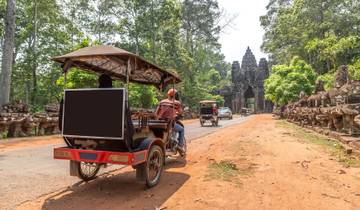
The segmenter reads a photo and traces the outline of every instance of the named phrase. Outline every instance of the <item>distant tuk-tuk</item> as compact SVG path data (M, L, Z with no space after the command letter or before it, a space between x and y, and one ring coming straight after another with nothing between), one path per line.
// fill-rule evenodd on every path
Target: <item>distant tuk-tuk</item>
M164 90L169 84L173 86L181 81L176 75L161 68L130 52L111 46L96 46L83 48L65 55L52 58L55 62L61 63L66 85L66 74L73 68L79 69L100 75L99 80L105 75L110 81L110 85L106 87L79 89L64 89L64 97L60 112L60 128L66 147L54 148L54 159L70 160L70 175L81 177L85 182L95 178L101 166L112 164L129 165L136 169L136 177L148 187L153 187L158 183L164 169L165 157L169 155L176 155L178 133L173 131L175 119L171 120L157 119L153 113L139 111L133 114L130 108L128 98L130 82L154 86L160 90ZM112 88L112 80L120 80L124 87L118 88ZM185 147L187 142L184 140Z
M241 116L247 116L253 113L252 109L248 108L241 108L240 112Z
M204 100L199 102L200 106L200 110L199 117L202 128L207 121L211 122L212 126L218 126L218 120L219 122L218 113L218 109L217 102L212 100Z

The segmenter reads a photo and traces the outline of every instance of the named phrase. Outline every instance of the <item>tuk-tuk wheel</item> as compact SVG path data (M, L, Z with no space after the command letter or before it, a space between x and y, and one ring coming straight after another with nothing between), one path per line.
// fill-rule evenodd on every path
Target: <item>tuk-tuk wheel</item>
M143 181L145 181L146 186L149 188L153 187L159 183L163 170L164 166L164 153L160 146L156 145L152 145L150 149L147 160L146 162L136 167L136 172L137 178Z
M201 119L200 121L201 127L205 126L204 125L204 123Z
M78 177L84 181L89 181L95 179L97 174L99 170L101 165L97 163L83 162L76 162L77 173Z

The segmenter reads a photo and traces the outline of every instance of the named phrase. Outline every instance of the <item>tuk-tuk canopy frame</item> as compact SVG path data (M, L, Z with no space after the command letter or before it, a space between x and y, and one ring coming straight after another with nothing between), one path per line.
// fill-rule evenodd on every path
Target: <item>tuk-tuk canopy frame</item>
M218 103L214 100L203 100L198 103L200 104L216 104Z
M175 84L181 82L180 78L173 73L165 70L147 61L139 56L119 48L107 45L100 45L98 46L86 47L61 56L53 57L52 60L61 63L65 74L73 67L99 74L105 74L113 78L112 79L127 82L133 82L141 84L153 85L159 89L164 90L168 84Z

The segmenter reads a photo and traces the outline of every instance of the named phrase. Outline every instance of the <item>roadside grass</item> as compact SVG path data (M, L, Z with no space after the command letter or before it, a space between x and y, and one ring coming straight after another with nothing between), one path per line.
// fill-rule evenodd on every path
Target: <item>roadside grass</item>
M234 183L236 187L241 187L242 185L241 181L239 180L239 176L247 176L251 175L252 171L252 167L248 167L243 169L239 169L236 164L229 160L222 160L219 162L213 162L208 165L208 174L205 176L206 180L204 181L214 180L218 180L230 182Z
M344 147L337 141L329 138L320 134L317 134L310 131L308 131L301 127L297 125L288 122L284 120L280 120L276 122L276 126L289 129L293 132L288 134L291 135L291 133L294 137L305 140L309 142L320 146L330 153L332 156L336 157L337 161L338 161L347 167L360 167L360 159L350 154L346 154Z

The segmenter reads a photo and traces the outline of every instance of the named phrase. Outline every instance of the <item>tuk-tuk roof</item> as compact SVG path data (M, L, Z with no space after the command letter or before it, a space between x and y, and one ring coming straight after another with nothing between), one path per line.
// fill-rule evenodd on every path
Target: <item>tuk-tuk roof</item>
M203 104L208 104L213 103L211 104L218 103L216 101L212 100L203 100L198 103Z
M76 67L84 70L101 74L106 74L117 80L126 81L127 79L127 68L129 65L129 81L142 84L150 84L155 86L159 89L164 89L168 84L181 82L178 76L157 66L147 61L139 56L119 48L107 45L100 45L98 46L86 47L61 56L54 57L51 59L62 64L64 72L73 67Z

